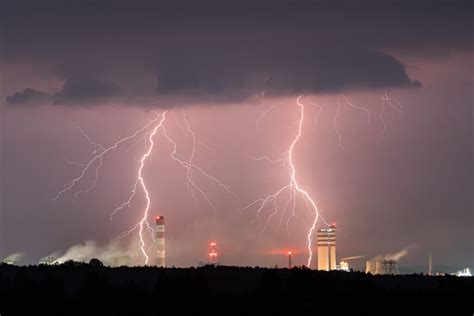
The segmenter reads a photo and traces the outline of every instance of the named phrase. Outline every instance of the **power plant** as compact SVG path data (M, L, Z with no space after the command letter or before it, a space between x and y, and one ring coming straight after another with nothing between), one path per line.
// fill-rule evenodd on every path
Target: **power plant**
M389 259L384 259L377 258L370 260L366 261L366 273L370 273L374 275L396 275L399 273L398 268L398 262L397 260Z
M156 266L161 267L165 267L165 226L164 217L162 216L157 216L156 219L155 233L156 253Z
M328 228L324 228L318 229L317 234L318 256L318 270L323 270L327 271L332 270L336 270L336 227L334 223Z
M363 255L344 257L337 263L336 252L336 226L334 223L326 227L317 230L317 254L318 270L327 271L335 270L348 272L353 270L349 266L350 260L360 259L366 257ZM86 262L91 259L81 254L86 253L96 259L101 260L107 256L101 256L104 252L113 253L117 249L108 247L101 248L96 246L94 242L86 242L85 245L76 245L70 248L62 257L58 251L40 259L39 265L49 265L60 264L68 260L73 260L82 262ZM406 255L409 247L405 247L397 252L389 254L378 255L372 259L366 261L365 272L374 275L399 275L399 259ZM154 241L154 249L156 252L155 258L151 257L153 264L157 267L166 267L165 230L165 217L158 214L155 218ZM219 265L218 258L217 243L213 241L208 243L208 261L199 261L199 266L212 265L216 266ZM116 266L133 264L133 257L120 252L120 257L115 258L113 262L109 260L105 263L109 265ZM15 253L2 260L1 263L10 265L14 265L23 258L23 253ZM293 269L293 259L291 250L287 250L282 253L287 255L287 265L288 269ZM429 252L427 274L432 276L432 256ZM461 276L469 273L460 272ZM281 250L277 252L282 254Z

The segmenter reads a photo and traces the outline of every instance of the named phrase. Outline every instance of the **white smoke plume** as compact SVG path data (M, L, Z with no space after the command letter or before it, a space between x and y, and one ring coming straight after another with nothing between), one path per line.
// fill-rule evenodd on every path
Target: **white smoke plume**
M11 254L2 260L2 262L11 263L15 264L22 260L25 254L20 252L16 253Z
M41 258L39 261L40 262L48 262L52 259L53 261L61 255L61 252L57 251L54 252L46 256Z
M124 248L117 241L113 241L103 246L97 245L95 241L90 241L72 246L61 256L55 255L56 258L53 263L63 263L69 260L81 262L88 262L94 258L99 259L103 264L108 266L137 265L141 263L142 259L139 255L136 250L131 247Z
M346 257L341 259L342 261L353 260L363 258L366 256L364 255L357 255L359 256L354 256Z
M413 245L409 245L397 251L397 252L380 255L378 255L372 260L390 260L397 261L406 256L407 256L409 251L414 250L412 249L416 247Z

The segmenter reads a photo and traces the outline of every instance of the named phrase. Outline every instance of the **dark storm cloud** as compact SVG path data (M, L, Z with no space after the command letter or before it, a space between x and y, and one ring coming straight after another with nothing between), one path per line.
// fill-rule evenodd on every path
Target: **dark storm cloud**
M62 103L75 102L86 101L92 99L103 98L107 98L114 97L119 95L123 92L120 86L111 83L103 82L98 80L92 79L86 80L80 79L82 80L68 80L63 86L62 90L54 95L54 99L56 103Z
M123 91L119 85L104 82L93 79L75 79L66 81L61 90L54 93L48 93L29 88L27 88L20 92L18 92L6 97L6 101L11 104L39 104L47 102L52 102L56 104L80 104L87 101L95 101L107 98L117 97L122 94Z
M16 104L30 104L38 102L43 102L49 99L50 95L46 93L33 89L29 88L27 88L20 92L17 92L11 95L6 97L6 101L9 103Z
M454 50L471 50L471 1L327 1L217 1L205 0L201 1L120 1L96 3L73 1L66 4L56 1L8 1L0 14L4 24L2 61L14 64L33 62L49 69L49 74L64 80L80 77L95 78L120 85L130 94L141 94L142 90L133 88L143 79L143 74L150 74L154 80L150 94L173 96L212 97L221 100L233 100L247 98L265 91L265 95L284 95L298 93L338 92L344 90L398 87L420 87L420 82L409 78L402 62L396 58L396 52L434 56ZM81 98L82 94L96 93L102 97L116 95L111 85L92 88L75 86L64 92L64 100Z
M380 52L360 51L349 49L343 52L336 52L329 50L310 50L296 51L279 48L272 49L268 47L269 51L255 51L251 58L245 58L245 52L219 52L212 61L205 53L199 54L195 58L181 61L180 56L168 56L164 58L164 64L159 70L158 90L160 94L198 94L221 95L237 98L241 97L246 98L264 91L268 95L284 95L302 93L335 92L340 90L370 87L374 88L393 87L421 87L420 82L412 80L408 77L403 66L392 56Z

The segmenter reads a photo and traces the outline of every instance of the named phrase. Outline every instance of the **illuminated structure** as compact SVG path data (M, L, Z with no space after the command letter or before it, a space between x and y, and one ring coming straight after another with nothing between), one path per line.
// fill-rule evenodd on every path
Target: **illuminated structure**
M347 261L342 260L336 267L336 270L348 272L350 271L349 265Z
M57 264L56 259L54 256L50 256L43 258L37 263L40 265L50 265Z
M292 267L292 252L290 251L288 251L288 268L291 269Z
M210 264L214 264L213 265L217 264L217 255L218 255L216 251L216 242L211 242L210 245L209 260Z
M399 273L398 270L398 261L389 259L381 259L377 258L370 260L366 261L366 273L370 273L374 275L386 274L391 275L396 275Z
M156 249L156 266L161 267L165 267L165 228L164 217L162 216L157 216L156 219L155 237Z
M317 233L318 255L318 270L323 270L327 271L336 269L336 227L334 223L328 228L324 228L318 229Z
M465 269L457 271L454 275L458 276L459 277L472 277L472 274L470 269L469 268L465 268Z

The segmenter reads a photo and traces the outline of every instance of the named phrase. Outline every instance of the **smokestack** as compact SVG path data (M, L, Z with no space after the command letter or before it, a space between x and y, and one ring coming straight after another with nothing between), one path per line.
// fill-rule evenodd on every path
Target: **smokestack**
M165 228L164 217L162 216L157 216L156 219L155 237L156 243L156 266L161 267L165 267Z
M431 276L432 274L432 256L430 251L429 256L428 271L428 275Z
M291 269L292 267L292 252L290 251L288 251L288 268Z

